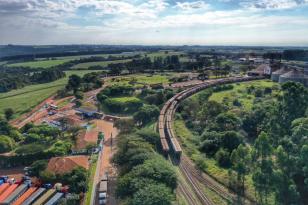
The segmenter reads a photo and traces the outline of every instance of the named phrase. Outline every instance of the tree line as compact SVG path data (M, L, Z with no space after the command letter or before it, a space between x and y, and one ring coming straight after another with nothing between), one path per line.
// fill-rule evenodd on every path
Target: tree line
M35 84L52 82L66 76L65 72L62 71L58 69L46 69L42 71L31 72L29 71L25 71L22 69L14 69L12 70L1 70L0 75L0 92L7 92L14 89L18 89L23 87L27 85ZM18 72L13 72L16 71Z

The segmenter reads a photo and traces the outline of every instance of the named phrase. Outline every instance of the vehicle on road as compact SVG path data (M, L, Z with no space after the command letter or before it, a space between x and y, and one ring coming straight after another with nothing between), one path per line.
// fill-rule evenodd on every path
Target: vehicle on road
M104 174L100 182L98 192L98 197L99 205L105 205L107 201L107 196L108 184L108 180L106 175Z

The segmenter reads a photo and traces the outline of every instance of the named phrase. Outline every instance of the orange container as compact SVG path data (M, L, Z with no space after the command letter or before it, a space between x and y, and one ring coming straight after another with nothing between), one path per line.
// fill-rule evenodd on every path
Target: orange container
M9 183L5 183L1 185L0 188L0 197L2 193L9 187Z
M4 201L18 186L17 184L13 184L9 186L0 196L0 203Z
M20 205L35 192L37 189L36 187L32 187L30 188L21 196L11 205Z

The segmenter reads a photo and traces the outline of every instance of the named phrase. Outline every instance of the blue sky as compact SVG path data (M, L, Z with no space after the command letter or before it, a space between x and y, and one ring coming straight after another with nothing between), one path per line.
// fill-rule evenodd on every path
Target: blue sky
M166 45L266 45L281 45L308 46L308 0L0 0L0 44L119 44Z

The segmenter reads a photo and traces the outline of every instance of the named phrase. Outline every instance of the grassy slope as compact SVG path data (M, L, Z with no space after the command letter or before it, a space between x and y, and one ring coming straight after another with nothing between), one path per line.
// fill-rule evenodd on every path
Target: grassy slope
M252 85L256 87L271 87L276 84L275 83L271 81L267 80L259 80L261 81L246 82L238 84L233 84L234 88L231 90L213 93L213 95L208 99L211 100L216 101L221 103L222 102L224 98L227 98L231 103L234 99L238 99L244 107L245 109L250 110L252 107L255 96L252 94L245 94L244 92L247 86Z
M60 89L64 87L70 75L75 74L82 76L87 73L95 71L67 71L67 77L50 83L40 84L27 86L23 88L15 90L5 93L0 93L0 115L2 115L4 109L9 108L13 108L16 114L14 117L17 117L22 114L28 111L44 100L50 96L55 93Z

